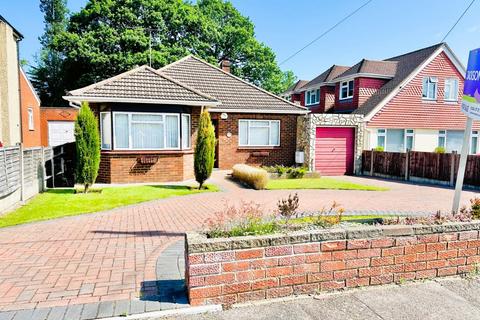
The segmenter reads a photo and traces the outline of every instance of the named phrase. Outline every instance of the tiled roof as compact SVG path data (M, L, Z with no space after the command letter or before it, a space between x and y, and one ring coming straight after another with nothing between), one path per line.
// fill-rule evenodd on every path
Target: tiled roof
M391 77L395 76L397 67L397 61L379 61L362 59L361 61L350 68L344 72L338 75L336 78L341 78L361 73L364 73L384 76Z
M349 69L350 68L346 66L332 65L332 66L318 76L316 77L305 85L304 84L303 88L307 88L322 84L323 83L328 82L332 80L342 73Z
M167 76L162 74L154 69L147 66L141 66L126 72L105 80L80 89L70 91L66 97L69 100L73 100L77 97L81 97L86 99L93 98L107 101L123 99L132 100L139 99L146 102L150 101L166 101L172 103L178 102L179 104L189 102L201 105L218 104L218 101L211 97L192 88L190 88Z
M366 102L353 112L355 114L362 114L366 115L368 114L393 91L439 48L446 44L440 43L435 45L398 56L383 60L386 62L395 63L395 72L394 77L383 85L381 89L375 92Z
M296 114L309 112L306 108L287 101L216 67L196 57L190 55L160 69L159 71L178 81L205 93L221 102L221 105L213 109L231 111L281 113L289 113Z
M299 80L296 82L285 91L284 94L296 93L297 92L305 85L310 81L307 80Z

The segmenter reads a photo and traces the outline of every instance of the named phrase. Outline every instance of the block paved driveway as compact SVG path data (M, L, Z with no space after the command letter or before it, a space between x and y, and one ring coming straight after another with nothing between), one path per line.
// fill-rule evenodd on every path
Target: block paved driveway
M193 195L159 200L100 213L90 214L0 229L0 311L58 306L111 300L138 299L142 283L156 280L155 267L158 256L173 241L180 239L185 231L201 228L205 219L224 206L225 201L236 202L242 200L259 202L267 209L273 209L278 199L286 196L293 191L257 191L241 188L225 178L225 172L216 171L211 181L221 186L224 192ZM449 211L454 190L439 187L423 186L356 177L341 177L352 181L389 187L390 191L380 192L317 190L298 190L302 210L313 210L330 205L334 199L350 211L361 212L372 209L393 212L434 212L440 209ZM475 192L465 192L463 202L474 196Z

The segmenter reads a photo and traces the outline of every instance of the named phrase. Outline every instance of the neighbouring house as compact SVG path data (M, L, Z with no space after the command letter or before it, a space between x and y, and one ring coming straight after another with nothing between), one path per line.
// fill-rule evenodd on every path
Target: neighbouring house
M298 80L283 93L282 93L281 97L288 101L294 102L300 100L300 96L302 87L310 81L307 80Z
M40 109L41 143L42 146L57 146L76 141L75 140L74 133L74 125L78 112L78 108L74 107L46 107L42 106Z
M19 87L20 81L19 76L20 72L18 51L18 43L23 37L7 20L0 15L0 146L9 146L21 143L22 137L20 106L20 92Z
M22 68L20 68L20 99L21 117L22 139L23 147L37 147L42 145L41 140L40 110L40 105L41 103L37 94L27 76Z
M238 163L246 163L255 165L294 164L297 144L297 121L299 117L308 113L307 109L280 98L231 74L228 61L222 61L219 68L193 56L188 56L158 70L142 66L89 86L69 92L64 98L73 103L87 101L98 116L101 138L101 161L97 182L114 183L165 181L179 181L193 178L193 152L200 111L205 108L209 110L218 140L215 166L221 169L227 169Z
M351 67L333 66L311 81L301 87L298 98L302 106L306 106L312 111L308 128L309 142L307 155L310 168L331 175L359 172L362 150L380 147L387 151L394 152L419 151L432 152L438 147L444 147L447 152L460 151L466 118L460 110L465 71L464 67L446 43L440 43L432 46L383 60L369 60L363 59ZM477 121L474 126L470 150L472 154L478 153L479 143L478 134L480 127Z

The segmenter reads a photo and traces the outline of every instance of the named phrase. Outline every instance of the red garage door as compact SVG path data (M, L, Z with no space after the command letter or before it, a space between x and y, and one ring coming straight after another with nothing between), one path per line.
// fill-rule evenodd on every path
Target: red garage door
M316 129L315 158L315 170L319 172L322 175L336 175L353 174L354 152L354 142L355 132L354 128L332 127L320 127Z

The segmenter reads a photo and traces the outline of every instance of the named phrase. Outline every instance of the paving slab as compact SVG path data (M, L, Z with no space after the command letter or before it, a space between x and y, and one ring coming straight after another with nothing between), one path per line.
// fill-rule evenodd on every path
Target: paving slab
M101 301L99 305L98 313L97 317L100 318L112 317L114 314L114 309L115 305L114 301Z
M447 278L445 279L438 279L436 282L445 288L462 297L467 300L473 305L480 308L480 279L476 278L459 279L455 278L451 279Z
M74 320L80 320L81 318L82 313L83 305L79 304L81 305L72 305L68 306L64 317L65 319Z
M39 309L35 309L32 315L32 320L46 320L50 312L50 308L37 308ZM77 320L73 318L72 318L68 318L66 319Z

